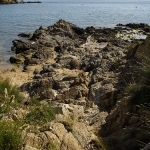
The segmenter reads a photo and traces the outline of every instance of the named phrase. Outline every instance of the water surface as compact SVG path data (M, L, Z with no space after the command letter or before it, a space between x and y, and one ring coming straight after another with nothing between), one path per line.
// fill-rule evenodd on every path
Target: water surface
M88 26L101 27L113 27L117 24L120 23L124 24L129 23L146 23L150 24L150 2L98 2L100 1L92 2L62 2L56 1L58 2L52 2L46 1L40 4L22 4L4 5L0 5L0 58L2 61L2 65L8 64L9 58L12 54L10 50L12 45L12 40L16 39L18 34L22 32L32 32L40 26L46 27L53 24L60 19L64 19L65 20L73 23L80 27L84 28Z

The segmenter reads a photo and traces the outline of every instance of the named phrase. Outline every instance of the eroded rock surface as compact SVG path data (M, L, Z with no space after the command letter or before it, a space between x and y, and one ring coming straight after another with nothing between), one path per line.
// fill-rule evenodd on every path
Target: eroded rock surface
M127 115L128 112L133 113L138 113L135 109L135 105L126 100L120 100L121 91L125 88L125 84L131 81L132 70L130 66L137 65L133 59L139 45L143 40L137 40L133 35L147 34L144 32L149 30L149 26L144 24L127 24L127 28L115 27L114 29L106 28L101 28L97 29L93 27L89 27L85 29L80 28L75 25L63 20L60 20L53 25L46 28L41 27L34 32L28 41L14 40L12 49L17 54L9 59L13 63L23 63L24 65L23 71L27 72L31 70L27 69L31 66L41 65L42 67L33 72L34 76L31 82L24 83L21 87L21 91L27 91L31 97L36 97L41 101L45 100L45 101L53 103L58 110L59 114L56 122L49 123L44 129L42 128L38 134L32 133L26 133L25 137L25 149L33 147L36 148L40 145L46 147L49 141L53 141L58 147L58 149L67 150L78 150L83 149L87 150L92 149L98 149L96 145L92 141L97 133L104 138L106 143L113 149L118 149L120 145L115 143L122 143L123 141L125 146L122 146L122 150L124 150L128 144L130 150L130 145L142 136L141 134L134 134L137 130L136 127L140 124L139 120L133 119L131 115ZM72 127L66 130L66 123L64 123L63 117L73 119ZM125 126L130 126L134 128L130 133L128 128L124 131ZM62 103L65 105L56 105L56 103Z

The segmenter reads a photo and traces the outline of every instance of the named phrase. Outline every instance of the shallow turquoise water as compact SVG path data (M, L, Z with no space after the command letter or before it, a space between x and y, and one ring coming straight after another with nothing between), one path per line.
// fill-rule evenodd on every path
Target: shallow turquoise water
M0 5L0 57L2 61L2 65L7 64L10 56L12 53L10 51L12 44L12 40L19 37L16 35L22 32L32 32L41 25L45 27L51 25L60 19L64 19L84 28L88 26L103 27L113 27L119 23L123 23L123 24L132 22L133 23L141 23L141 22L150 24L150 2L130 2L126 3L104 2L97 2L95 3L81 2L67 3L69 2L61 3L60 2L52 3L44 2L40 4L24 4L4 5Z

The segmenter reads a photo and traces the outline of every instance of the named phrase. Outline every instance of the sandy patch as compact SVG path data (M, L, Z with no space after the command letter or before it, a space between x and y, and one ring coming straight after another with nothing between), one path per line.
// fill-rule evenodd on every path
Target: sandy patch
M13 86L14 85L21 86L22 84L27 82L32 81L33 75L34 77L33 71L36 69L40 69L43 67L40 65L38 66L34 66L28 67L28 71L26 72L21 71L23 70L22 67L16 67L9 69L4 69L0 71L0 76L3 78L9 78Z

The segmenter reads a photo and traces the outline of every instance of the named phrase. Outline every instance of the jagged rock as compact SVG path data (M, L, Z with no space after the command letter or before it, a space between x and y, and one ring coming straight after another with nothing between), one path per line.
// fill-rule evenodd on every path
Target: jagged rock
M56 62L62 64L64 67L69 68L75 69L79 68L79 61L77 57L72 55L63 55L61 56L56 58Z
M41 63L42 61L36 58L29 58L25 60L24 63L26 65L36 65Z
M0 4L11 4L18 3L18 0L0 0Z
M32 147L28 145L26 145L23 150L40 150L34 147Z
M106 84L102 85L102 82L97 82L99 83L96 83L92 85L91 86L89 93L89 99L92 101L94 101L94 103L105 107L106 106L112 105L113 104L112 100L113 102L113 94L115 90L114 86L112 85L114 84L109 83L111 84Z
M29 131L31 132L24 133L23 138L24 136L24 142L25 148L28 147L34 148L37 147L45 147L45 149L47 145L52 143L60 150L83 150L83 147L87 147L85 146L97 137L93 134L92 133L91 128L87 126L83 123L79 122L73 122L73 124L70 124L72 129L72 132L68 132L66 128L68 127L63 124L64 123L58 123L52 122L45 125L38 130L41 132L37 133L32 133L32 130ZM65 120L68 121L70 120Z
M24 58L22 56L16 55L18 56L12 56L10 57L10 61L11 63L22 64L24 62Z
M87 97L88 93L88 90L86 86L84 85L82 86L75 86L71 88L70 89L63 92L63 94L58 94L56 98L57 100L72 99L77 99L83 97Z
M23 37L31 38L32 36L32 34L30 33L22 33L18 34L18 36Z
M122 94L121 92L131 80L137 81L141 78L137 71L135 77L133 67L138 64L132 58L139 60L138 53L142 51L145 52L147 47L149 50L149 38L147 38L146 42L138 43L138 40L134 40L130 36L125 40L126 36L129 36L130 29L117 27L113 29L109 28L99 28L89 27L85 29L79 28L72 24L63 20L60 20L53 25L46 28L41 27L34 32L32 38L27 42L19 40L14 40L12 49L26 60L24 62L25 65L24 70L30 66L28 65L38 65L44 67L40 70L35 70L33 80L21 86L22 91L27 91L31 97L36 97L40 100L46 99L49 102L56 103L66 103L54 107L58 109L57 119L63 119L61 120L55 120L55 122L48 123L48 125L40 128L39 132L33 133L26 132L25 141L25 147L36 147L41 146L45 149L48 149L48 145L52 142L61 150L84 149L88 150L91 149L101 148L101 146L97 148L92 140L94 136L92 132L97 133L99 129L104 132L99 132L100 136L103 136L106 142L113 149L129 148L141 134L137 133L134 125L138 125L138 119L134 118L127 114L127 112L137 112L134 106L124 99L119 102L119 98ZM140 28L139 32L131 30L131 33L137 33L145 30L149 30L149 26L142 24L130 24L130 28ZM126 130L123 129L127 126L133 127L134 130L130 132L129 128ZM129 46L132 43L139 46L133 46L128 52ZM62 120L68 118L74 119L71 123L67 120ZM100 107L95 108L95 104Z
M83 117L84 113L84 109L83 106L77 105L64 104L60 104L57 106L55 106L55 110L56 109L58 113L63 114L63 116L65 116L67 118L74 118L72 119L77 120L82 117Z
M82 150L78 143L78 141L74 138L73 134L69 132L70 133L68 133L65 135L61 145L61 148L59 149L66 150Z

